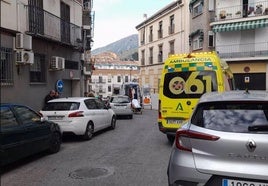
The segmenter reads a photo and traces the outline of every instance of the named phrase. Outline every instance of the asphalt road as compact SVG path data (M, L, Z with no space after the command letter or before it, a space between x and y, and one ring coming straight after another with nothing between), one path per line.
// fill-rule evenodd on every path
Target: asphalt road
M76 137L64 137L60 152L49 156L45 153L41 153L13 164L7 166L1 176L1 186L68 186L72 185L85 186L164 186L168 184L166 171L171 147L165 135L160 132L156 123L157 119L157 111L144 109L142 115L136 113L132 120L120 118L117 122L116 130L105 130L96 134L91 141L84 141Z

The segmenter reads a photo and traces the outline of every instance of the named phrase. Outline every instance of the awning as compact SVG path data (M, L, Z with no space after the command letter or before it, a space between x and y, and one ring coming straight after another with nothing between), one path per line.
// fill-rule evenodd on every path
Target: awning
M219 24L212 27L214 28L212 28L214 32L223 32L232 31L243 30L254 29L266 27L268 26L268 19L258 19L260 20L245 21L241 22L231 23Z

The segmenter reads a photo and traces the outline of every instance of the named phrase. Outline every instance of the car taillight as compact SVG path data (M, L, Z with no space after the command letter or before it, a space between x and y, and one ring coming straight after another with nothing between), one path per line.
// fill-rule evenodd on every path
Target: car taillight
M208 134L198 132L190 130L180 129L176 132L175 144L176 142L176 147L181 150L189 151L191 152L192 150L190 144L187 145L186 143L188 142L184 141L184 144L182 138L191 138L203 140L215 141L219 139L220 137Z
M71 113L67 116L70 117L83 117L84 116L83 111L78 111L76 112Z

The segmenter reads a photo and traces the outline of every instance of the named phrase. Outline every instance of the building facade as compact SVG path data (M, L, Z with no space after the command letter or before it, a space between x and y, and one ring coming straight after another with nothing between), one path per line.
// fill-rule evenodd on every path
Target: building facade
M1 71L1 102L12 102L29 105L38 111L44 104L44 98L50 90L54 89L59 91L61 97L72 96L80 96L84 91L84 87L80 80L84 80L84 76L81 70L81 55L83 52L83 39L82 24L83 4L83 0L57 0L53 1L33 0L1 0Z
M140 73L139 65L137 61L121 61L117 56L117 55L111 52L106 52L101 54L92 56L92 60L94 61L94 70L92 71L91 82L89 83L90 89L96 96L104 97L104 98L112 95L121 94L123 86L123 84L133 82L139 82L139 71Z
M164 61L168 56L169 54L180 53L185 53L189 52L189 41L188 37L189 33L189 9L187 0L178 0L171 3L151 16L147 18L145 14L145 20L136 26L139 36L139 45L138 49L140 68L140 80L139 82L142 87L150 87L152 93L158 93L158 90L160 75L162 72L162 68Z
M210 25L211 19L214 18L215 12L214 14L215 5L214 0L193 0L189 2L190 18L189 23L190 27L189 42L190 48L190 52L208 51L212 51L215 50L214 44L215 42L215 38L214 33L211 28Z
M234 74L235 79L238 89L253 89L268 90L268 1L258 0L243 0L235 1L215 0L215 10L212 10L215 14L210 25L215 35L215 49L218 53L220 57L226 60ZM250 82L245 84L245 80Z

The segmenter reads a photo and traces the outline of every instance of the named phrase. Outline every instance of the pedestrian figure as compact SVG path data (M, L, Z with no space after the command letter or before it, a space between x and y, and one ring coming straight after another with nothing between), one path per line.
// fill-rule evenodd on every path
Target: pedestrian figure
M59 98L60 96L59 92L57 91L56 90L54 97L55 98Z
M45 104L49 101L53 99L55 99L55 94L56 94L55 90L51 90L47 96L46 94L45 101L44 99Z

